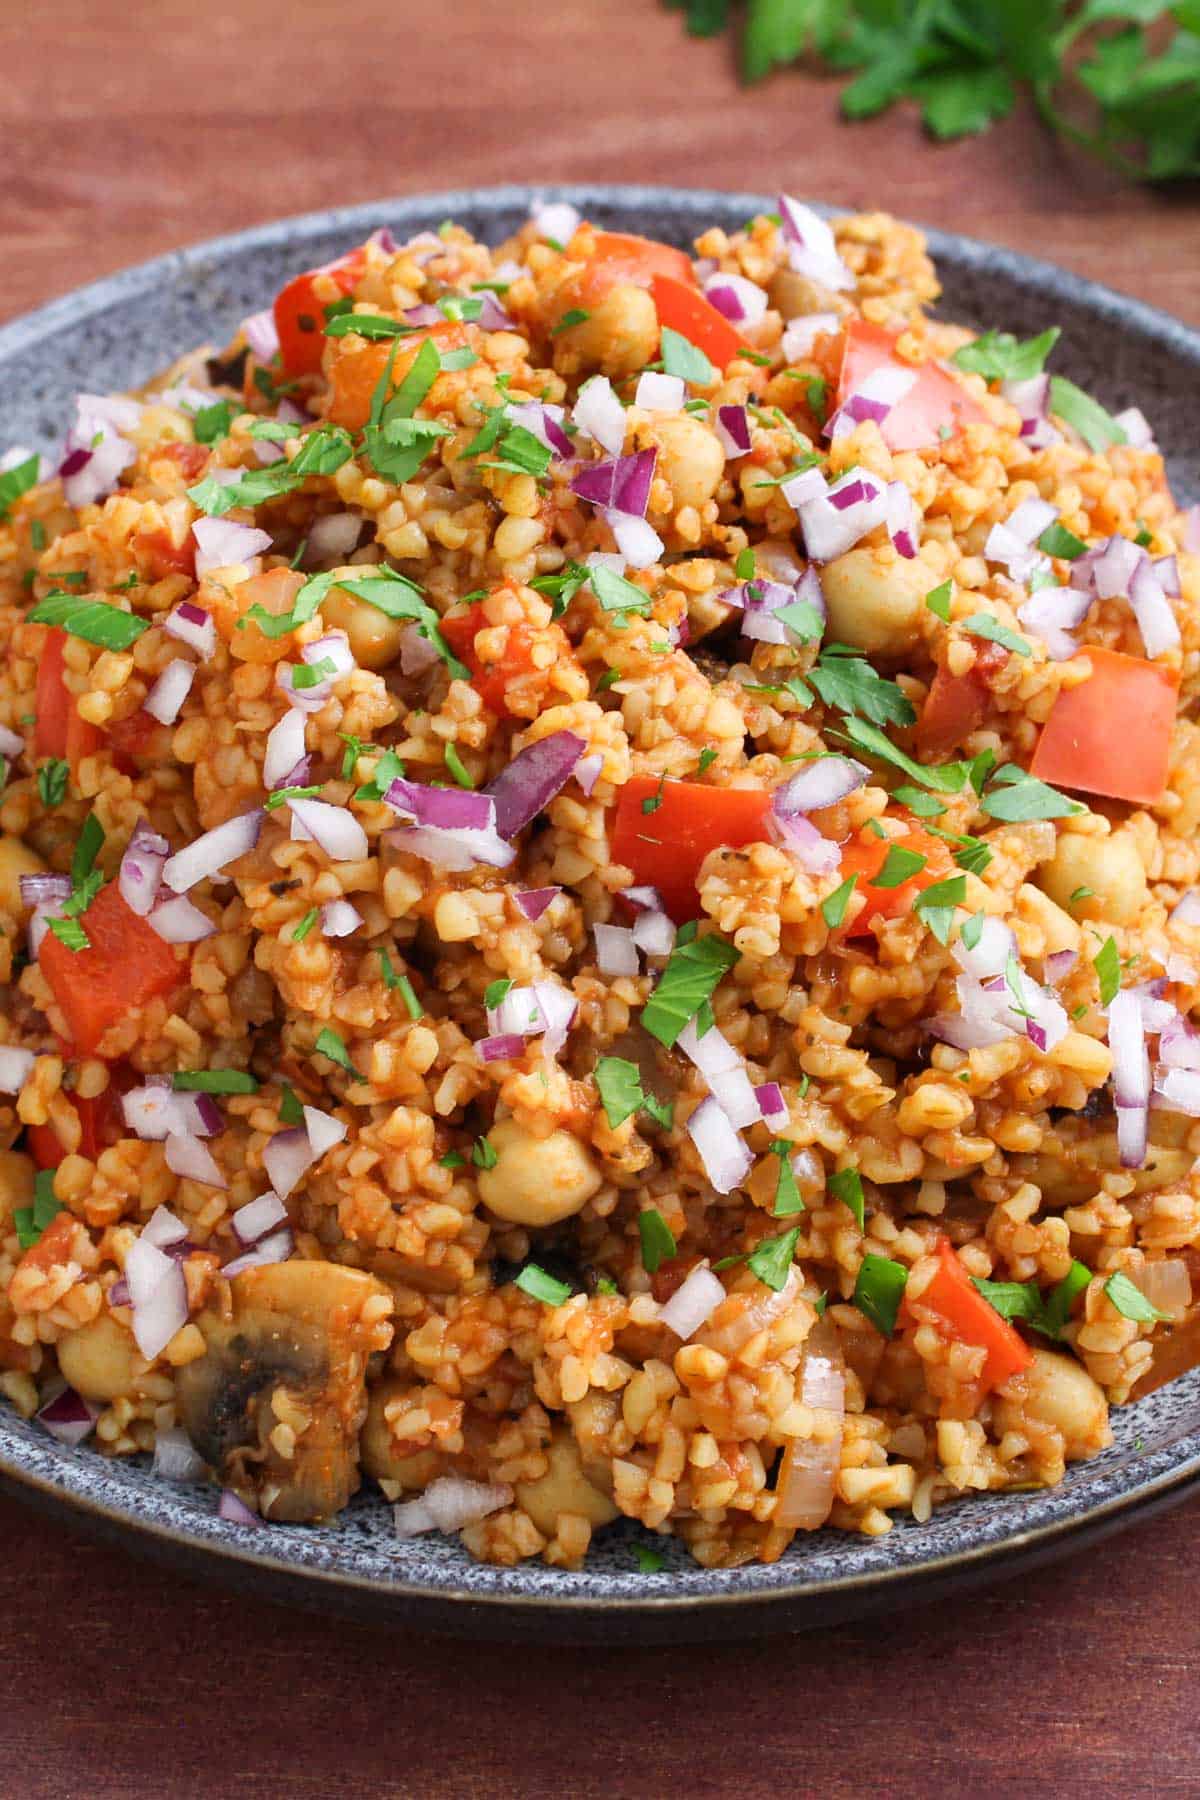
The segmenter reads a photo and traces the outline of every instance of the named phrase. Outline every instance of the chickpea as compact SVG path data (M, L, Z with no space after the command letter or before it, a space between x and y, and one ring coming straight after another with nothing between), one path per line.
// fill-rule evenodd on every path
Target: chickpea
M918 643L925 596L932 584L928 568L918 559L901 558L890 545L877 547L856 547L825 565L821 578L829 615L829 638L852 645L868 654L901 655Z
M403 1454L389 1428L384 1410L402 1386L398 1381L385 1379L371 1389L367 1414L360 1437L360 1459L362 1467L375 1479L395 1481L406 1491L422 1491L439 1472L439 1459L435 1450L425 1449Z
M46 865L35 852L14 836L5 835L0 838L0 910L14 917L19 917L23 909L18 878L23 874L32 874L44 871Z
M485 1204L503 1220L535 1228L551 1225L578 1212L600 1187L603 1179L586 1147L569 1132L559 1129L540 1139L510 1118L497 1123L488 1135L498 1159L492 1168L479 1171L478 1187Z
M654 476L666 480L672 491L674 511L685 506L701 507L714 496L724 476L725 464L724 451L714 432L698 418L681 414L658 416L638 428L636 439L639 448L655 448L658 453Z
M1117 924L1128 924L1136 919L1148 900L1146 877L1132 834L1119 830L1104 838L1065 830L1059 837L1054 856L1038 870L1038 883L1055 902L1078 919L1100 919ZM1071 902L1071 898L1082 886L1091 890L1090 895Z
M836 297L833 292L785 265L777 270L768 287L769 304L787 321L816 313L826 313L836 308Z
M0 1151L0 1221L7 1223L14 1211L32 1204L34 1197L36 1169L32 1159L21 1153L10 1150Z
M374 671L385 669L399 657L402 637L409 621L389 617L377 608L350 595L340 588L333 587L320 605L322 617L328 629L339 629L346 632L352 653L358 666Z
M621 1395L593 1388L578 1401L568 1404L567 1411L577 1451L586 1476L592 1484L608 1492L612 1484L610 1443L612 1432L622 1424Z
M1107 1400L1093 1377L1073 1358L1038 1347L1033 1352L1033 1363L1024 1375L1024 1397L998 1396L994 1414L1000 1432L1022 1432L1027 1421L1051 1428L1062 1436L1066 1460L1076 1460L1096 1453L1110 1442Z
M132 1335L109 1314L102 1312L94 1320L61 1338L57 1346L58 1362L63 1377L81 1396L95 1401L110 1402L129 1394L136 1384L136 1368L142 1364Z
M618 1509L609 1497L590 1482L584 1473L578 1448L570 1431L562 1429L555 1432L547 1451L549 1465L545 1474L532 1481L518 1482L515 1489L517 1501L541 1532L550 1538L555 1534L559 1514L564 1513L583 1515L595 1529L618 1517Z
M601 299L588 305L588 318L563 330L555 339L555 363L571 369L593 368L615 379L639 371L658 354L659 328L655 304L649 292L635 285L617 284ZM563 312L574 308L574 301L565 298Z

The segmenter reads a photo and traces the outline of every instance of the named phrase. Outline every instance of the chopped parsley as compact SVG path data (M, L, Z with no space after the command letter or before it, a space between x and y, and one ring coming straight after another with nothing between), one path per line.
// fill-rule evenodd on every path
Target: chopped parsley
M1074 1301L1091 1279L1091 1271L1079 1261L1073 1261L1066 1277L1047 1293L1043 1294L1035 1280L1022 1283L973 1279L973 1285L1005 1320L1020 1320L1050 1339L1060 1338Z
M317 920L319 910L314 906L297 922L292 933L292 942L303 942L311 931Z
M528 584L552 601L552 619L561 618L576 595L591 577L592 571L585 565L572 561L560 574L537 577Z
M35 452L25 460L0 474L0 519L6 518L15 502L25 493L35 486L38 481L40 458Z
M281 1088L279 1111L280 1120L285 1126L296 1127L303 1126L305 1122L303 1107L291 1085L283 1081Z
M380 341L412 335L418 327L382 315L354 313L341 310L326 320L325 336L339 338L354 334L371 341Z
M1127 442L1125 431L1099 403L1067 379L1055 375L1051 380L1050 410L1073 428L1093 452L1100 452L1114 444Z
M1094 896L1094 891L1088 885L1081 885L1071 892L1067 904L1074 905Z
M90 947L90 940L77 919L65 916L59 917L47 917L46 923L49 930L68 950L77 953Z
M948 941L956 906L966 903L966 876L960 874L931 885L915 898L914 910L939 942L945 945Z
M1120 959L1115 939L1110 935L1104 942L1097 954L1092 960L1099 984L1101 1005L1108 1006L1119 991L1121 970Z
M551 331L551 335L557 335L587 321L591 315L588 310L580 308L571 308L566 311Z
M498 1154L486 1135L478 1137L472 1148L471 1159L476 1167L485 1170L489 1170L495 1167L498 1161Z
M1125 1273L1118 1271L1107 1280L1103 1292L1122 1316L1139 1323L1151 1323L1164 1320L1170 1316L1155 1307Z
M320 794L322 788L318 785L284 787L273 789L263 803L265 811L277 810L281 806L294 799L310 798Z
M304 477L294 472L290 463L280 462L259 468L239 470L236 482L223 484L210 474L187 490L187 495L200 510L209 516L220 516L237 506L255 508L298 487Z
M489 1011L494 1010L500 1006L514 985L513 978L498 978L489 984L484 993L484 1000L485 1006Z
M795 1248L800 1234L800 1227L794 1227L777 1238L764 1240L747 1256L747 1266L758 1279L775 1292L781 1291L786 1284L792 1265Z
M1026 657L1032 656L1031 646L1026 641L987 612L978 612L962 622L962 628L973 635L998 643L1011 652Z
M314 1053L322 1054L357 1080L363 1079L353 1064L342 1038L328 1026L319 1032L314 1045Z
M945 623L949 623L953 586L952 581L948 579L925 595L925 606Z
M221 400L198 409L193 416L193 432L197 443L207 445L215 443L228 436L234 419L241 409L228 400Z
M176 1071L172 1076L172 1086L175 1091L230 1095L235 1094L255 1094L259 1088L259 1082L247 1072L229 1068L220 1068L208 1070Z
M673 1047L681 1031L711 997L723 975L738 961L740 952L717 933L684 939L682 930L656 987L640 1014L642 1024L664 1047Z
M665 1566L665 1556L660 1550L635 1542L630 1548L639 1571L644 1574L659 1573Z
M634 1062L619 1057L609 1056L600 1059L596 1065L595 1077L603 1108L610 1128L617 1129L643 1105L644 1097L639 1068Z
M871 885L877 888L892 889L899 887L926 866L927 858L922 854L909 850L894 842L888 849L882 868L871 879Z
M756 563L755 553L752 547L748 546L738 552L734 562L734 573L738 580L747 581L754 579Z
M902 726L912 725L916 717L913 707L896 683L878 675L867 659L841 646L831 645L822 650L815 666L808 671L808 679L826 704L851 715L858 714L880 726L892 723Z
M613 613L635 613L645 615L650 612L652 601L651 596L631 582L602 565L594 565L589 568L590 581L594 594L605 611Z
M775 610L772 616L781 623L803 643L818 642L823 633L826 621L814 605L804 600L797 600Z
M851 874L821 902L821 911L826 923L831 930L839 928L844 920L850 898L857 884L857 874Z
M554 1277L537 1264L532 1262L526 1264L516 1278L515 1285L532 1298L552 1307L562 1306L572 1297L572 1290L569 1284Z
M857 1169L847 1168L834 1172L829 1178L828 1185L830 1193L848 1207L861 1230L865 1225L865 1198L861 1178Z
M400 975L395 982L395 989L399 993L411 1020L415 1022L424 1016L424 1009L414 989L410 978L406 975Z
M394 781L403 777L405 764L393 750L384 750L379 756L370 780L356 789L352 799L364 802L380 802Z
M551 447L526 427L518 424L505 425L496 445L497 455L493 460L479 464L484 468L495 469L515 474L528 474L540 479L546 475L554 455Z
M655 793L641 800L641 810L643 815L649 816L661 807L665 790L666 772L660 778L659 785Z
M996 770L993 777L993 786L980 802L981 810L993 818L1006 822L1015 822L1071 816L1087 810L1082 804L1068 798L1015 765L1006 764Z
M466 1160L462 1153L456 1150L451 1150L439 1159L439 1166L449 1169L458 1169L466 1166Z
M69 764L66 760L53 758L41 765L37 772L37 785L39 797L43 806L48 809L56 807L61 804L66 795L69 776Z
M900 1303L906 1286L908 1271L901 1263L869 1251L864 1257L856 1279L853 1302L863 1314L886 1338L892 1336Z
M981 374L988 381L1023 381L1041 373L1047 358L1061 334L1059 327L1050 327L1045 332L1023 342L1003 331L989 330L955 352L951 360L964 371Z
M772 1213L773 1217L787 1217L806 1210L805 1204L800 1194L791 1160L795 1146L786 1139L774 1139L770 1145L770 1150L780 1161Z
M701 751L698 764L698 773L704 774L707 770L717 759L719 753L715 748L707 747Z
M17 1230L20 1247L24 1250L34 1247L39 1241L43 1231L64 1208L54 1195L53 1186L56 1170L43 1169L38 1171L35 1178L34 1198L32 1206L14 1209L12 1217Z
M456 745L447 742L444 751L444 762L455 781L462 789L473 790L475 784L464 764Z
M1086 552L1086 543L1055 520L1037 539L1038 547L1048 555L1065 560L1075 560Z
M677 1253L677 1242L661 1213L653 1207L639 1213L637 1222L641 1244L642 1263L649 1274L655 1273L663 1261L671 1260Z
M28 614L28 621L62 628L69 634L104 649L121 652L127 649L146 631L149 622L112 604L79 596L59 593L51 595L39 602Z
M847 717L841 726L845 736L858 748L877 759L893 764L922 786L939 792L952 793L960 791L968 778L969 764L961 761L938 765L923 765L915 761L891 742L882 731L869 722L853 717Z
M716 381L717 373L707 356L684 336L667 325L661 328L661 351L664 371L669 375L681 378L686 382L706 386Z

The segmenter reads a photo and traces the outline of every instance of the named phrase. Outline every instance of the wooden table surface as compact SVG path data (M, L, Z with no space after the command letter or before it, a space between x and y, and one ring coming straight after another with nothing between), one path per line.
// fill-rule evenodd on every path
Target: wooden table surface
M5 1791L24 1796L321 1795L354 1789L384 1795L768 1795L777 1791L905 1795L1195 1793L1200 1783L1193 1664L1198 1645L1191 1548L1200 1500L1069 1562L972 1597L839 1632L741 1647L580 1652L457 1645L294 1614L188 1585L0 1502L0 1625ZM935 148L903 113L851 129L837 124L835 85L791 73L749 93L736 87L726 44L690 42L653 0L458 0L448 6L318 0L8 0L0 10L0 240L5 254L0 317L165 249L292 212L397 193L501 181L642 180L794 192L854 207L876 206L1041 254L1200 323L1197 199L1139 192L1062 153L1023 115L983 139Z

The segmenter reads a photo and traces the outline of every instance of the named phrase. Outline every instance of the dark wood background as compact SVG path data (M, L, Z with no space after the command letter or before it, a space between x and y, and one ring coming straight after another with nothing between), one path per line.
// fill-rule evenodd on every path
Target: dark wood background
M1200 1784L1194 1665L1199 1642L1191 1534L1200 1522L1198 1500L1052 1569L938 1606L820 1635L725 1648L586 1651L453 1644L297 1614L190 1585L0 1502L0 1679L4 1792L37 1797L369 1793L438 1796L881 1794L902 1795L1195 1793ZM1025 115L982 139L935 148L904 112L852 129L836 122L836 85L790 72L751 92L736 86L727 44L691 42L653 0L464 0L416 7L397 0L4 0L0 7L0 317L15 313L91 278L166 249L287 213L396 193L499 181L640 180L794 192L854 207L876 206L1041 254L1200 323L1200 216L1196 193L1173 198L1128 188L1056 148Z

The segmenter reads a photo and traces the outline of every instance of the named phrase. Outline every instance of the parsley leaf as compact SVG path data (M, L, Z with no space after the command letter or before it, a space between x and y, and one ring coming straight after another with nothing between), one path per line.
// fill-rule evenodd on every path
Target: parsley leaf
M908 1271L901 1263L869 1251L864 1257L856 1279L853 1302L884 1336L890 1338L893 1334L897 1314L907 1281Z
M786 1284L792 1265L795 1248L800 1234L800 1227L794 1227L779 1237L762 1241L747 1257L747 1265L758 1279L775 1292L781 1291Z
M40 458L35 452L26 459L0 474L0 519L6 518L15 502L25 493L37 484Z
M716 380L717 373L707 356L683 335L665 324L661 330L661 348L663 365L665 373L706 387Z
M851 874L821 901L821 911L826 923L831 930L836 930L843 923L851 895L857 884L857 874Z
M40 766L37 772L37 788L42 805L48 809L56 807L61 804L66 795L70 769L66 760L52 758Z
M682 941L682 931L656 986L641 1013L642 1024L657 1040L669 1048L674 1045L681 1031L711 996L723 975L738 961L740 953L717 933Z
M842 730L854 745L879 760L889 762L899 768L922 786L939 792L952 793L960 791L968 778L968 765L964 762L955 762L939 765L925 765L918 763L895 745L872 724L854 717L846 717Z
M638 1066L633 1062L622 1058L610 1056L600 1059L596 1065L595 1077L603 1108L610 1128L617 1129L643 1105L644 1097Z
M222 400L198 409L193 416L193 433L197 443L208 445L216 442L228 436L234 419L241 409L229 401Z
M148 621L108 603L68 594L52 594L37 604L28 615L28 621L62 628L69 634L103 649L122 651L130 648L148 627Z
M893 724L907 727L915 722L916 714L910 702L896 683L878 675L870 663L864 658L827 647L819 656L817 664L808 671L807 679L825 703L851 715L861 715L878 726Z
M328 319L325 328L325 336L339 338L352 334L361 336L370 341L378 341L412 335L417 328L411 324L381 315L338 312Z
M172 1086L175 1091L215 1094L253 1094L258 1091L259 1083L250 1073L230 1068L219 1068L208 1070L178 1071L172 1075Z
M639 1213L637 1222L641 1244L642 1263L649 1274L655 1273L663 1261L671 1260L677 1253L677 1242L661 1213L653 1207Z
M927 859L924 855L907 849L901 845L893 843L888 850L882 867L871 879L871 885L877 888L890 889L897 888L925 867Z
M1046 360L1061 334L1059 327L1050 327L1045 332L1023 342L1003 331L989 330L955 352L951 360L961 369L982 375L988 381L1023 381L1041 373Z
M1114 938L1110 935L1104 942L1093 961L1099 984L1101 1005L1108 1006L1119 991L1121 970L1119 952Z
M1109 1278L1104 1287L1104 1293L1121 1315L1138 1323L1152 1323L1170 1317L1153 1306L1134 1283L1124 1272L1118 1271Z
M1087 548L1086 543L1055 520L1040 536L1037 541L1039 548L1047 554L1065 560L1074 560L1083 555Z
M771 1152L779 1158L779 1167L772 1216L777 1217L792 1216L807 1209L800 1194L792 1163L792 1157L795 1147L790 1141L776 1138L770 1145Z
M602 565L594 565L589 568L589 577L592 588L603 609L607 612L649 614L652 603L651 596L631 582Z
M945 623L949 623L953 586L952 581L947 579L925 595L925 606Z
M861 1230L865 1225L865 1199L860 1175L857 1169L847 1168L835 1172L829 1177L828 1186L830 1193L848 1207Z
M956 875L932 885L917 896L914 902L914 910L939 942L945 945L949 938L955 907L966 902L966 875Z
M1032 656L1031 645L989 613L980 612L972 615L962 623L962 628L973 635L998 643L1010 651L1025 657Z
M314 1053L322 1054L360 1082L363 1079L353 1064L345 1045L340 1036L329 1027L325 1027L319 1032L314 1045Z
M280 1121L287 1126L303 1126L305 1122L303 1108L293 1088L285 1081L281 1086L279 1113Z
M989 791L980 801L981 810L990 817L1006 822L1018 822L1071 816L1086 810L1081 804L1068 798L1015 765L1007 764L996 770Z
M1058 376L1051 378L1050 410L1074 429L1092 451L1100 452L1113 445L1127 442L1125 431L1100 404L1070 381Z

